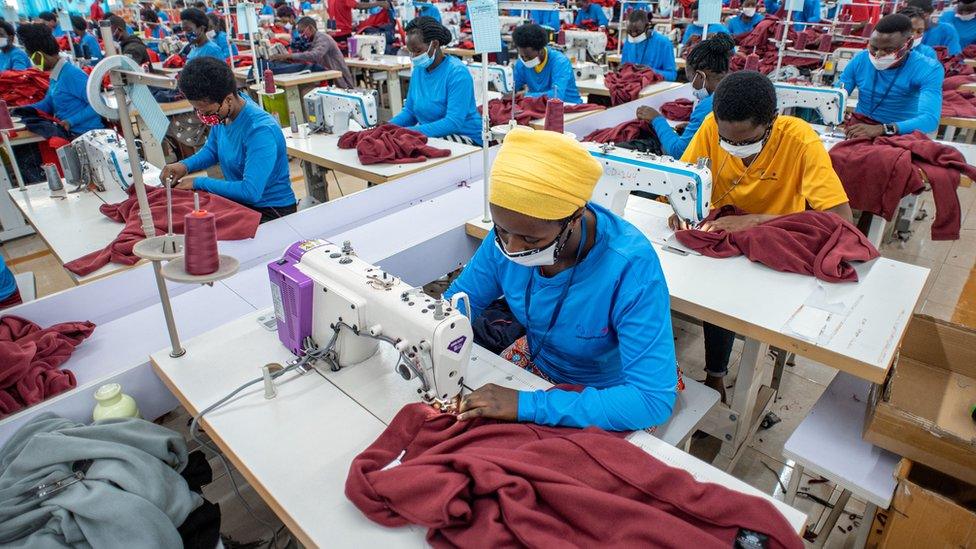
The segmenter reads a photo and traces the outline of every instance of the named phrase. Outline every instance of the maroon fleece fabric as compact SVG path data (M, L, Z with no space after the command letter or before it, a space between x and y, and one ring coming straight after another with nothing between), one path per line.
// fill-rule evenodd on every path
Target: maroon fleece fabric
M45 329L28 320L13 315L0 317L0 418L77 386L73 372L58 368L68 360L76 347L94 331L95 325L90 322L71 322L58 324Z
M943 86L943 91L957 90L959 88L963 85L976 82L976 75L958 75L950 77L944 79Z
M852 208L878 215L889 221L893 218L901 199L910 194L920 194L925 188L924 173L932 189L936 210L936 216L931 229L931 239L936 240L955 240L959 238L961 210L956 190L962 173L972 179L976 178L976 169L966 163L962 153L952 147L935 142L919 131L911 134L883 137L850 139L837 144L829 152L833 167L843 184Z
M832 212L806 211L782 216L748 229L733 232L686 230L676 232L676 238L684 245L709 257L722 258L744 255L752 261L761 263L777 271L811 275L828 282L857 281L857 273L849 262L870 260L879 256L878 251L858 229ZM746 213L732 206L725 206L711 212L707 221L730 215L741 215Z
M694 105L692 101L684 98L665 103L661 106L660 113L667 119L673 121L681 121L685 122L689 121Z
M478 419L462 422L420 403L404 406L381 436L352 462L346 484L346 495L370 520L391 528L413 524L428 527L427 541L435 547L533 547L556 548L585 547L731 547L740 527L768 535L771 548L803 548L803 543L776 509L765 500L694 480L687 472L669 467L622 438L594 428L582 430ZM399 457L401 464L387 467Z
M384 124L375 128L357 132L350 131L341 136L337 146L342 149L356 149L360 161L365 165L385 163L398 164L423 162L430 158L439 158L446 157L451 154L449 149L440 149L427 145L428 140L427 135L391 124Z
M65 264L65 268L81 277L97 270L110 262L125 265L134 265L140 260L132 251L136 243L146 238L139 215L139 208L134 185L128 188L129 199L116 204L105 204L100 207L101 213L113 221L124 223L124 227L115 240L103 249L89 254ZM219 240L239 240L254 237L262 214L218 195L196 190L199 195L201 208L216 215L217 236ZM157 235L167 232L166 193L165 188L146 186L146 192ZM174 233L184 234L184 216L193 210L193 191L172 189L172 209Z
M515 120L520 125L529 125L531 121L544 118L548 101L548 96L538 96L536 97L521 97L516 99L515 110ZM512 100L492 99L488 104L490 125L494 126L508 123L512 116ZM570 104L564 103L564 114L589 111L604 110L603 106L592 104ZM482 108L478 107L479 114Z
M606 74L604 81L611 97L611 105L615 106L638 99L641 91L646 87L657 82L664 80L663 76L646 67L628 63L621 66L617 71Z
M942 116L949 116L969 118L976 118L976 96L971 92L967 92L955 90L943 90L942 112Z
M584 137L583 141L587 142L602 143L620 143L634 140L640 138L642 132L650 129L647 123L640 120L635 119L630 121L624 122L614 127L596 130Z

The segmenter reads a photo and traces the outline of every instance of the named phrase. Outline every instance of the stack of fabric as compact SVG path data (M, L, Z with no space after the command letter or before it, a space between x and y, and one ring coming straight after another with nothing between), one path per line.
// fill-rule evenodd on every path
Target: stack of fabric
M646 67L629 63L623 65L616 71L606 74L604 81L609 91L612 105L614 106L633 101L639 98L641 92L645 87L663 80L663 76Z
M936 52L938 61L943 65L945 77L948 78L959 76L973 75L975 71L972 66L964 62L966 58L962 55L957 55L953 56L949 55L948 50L945 46L936 46L933 48Z
M691 100L682 98L674 101L668 102L662 105L660 109L661 114L667 119L671 121L676 121L685 122L689 121L694 105Z
M768 14L751 32L738 40L739 51L743 53L754 53L760 57L759 71L766 75L776 69L778 51L774 41L777 27L781 24L781 18ZM781 65L800 68L815 67L820 65L822 61L818 58L793 56L785 54ZM803 31L806 36L807 47L815 49L819 43L821 32L814 29L808 29ZM737 55L732 58L729 69L733 71L744 70L746 59L745 55ZM790 27L786 38L796 43L798 33ZM835 49L836 45L832 44L831 49Z
M735 257L741 255L778 271L810 275L828 282L857 281L857 274L850 262L871 260L879 256L878 251L856 227L831 212L806 211L779 217L751 228L733 232L688 230L678 231L674 235L683 245L708 257L721 258ZM712 212L705 221L747 213L732 206L725 206Z
M366 165L384 163L392 163L396 164L424 162L429 158L442 158L450 155L450 149L440 149L427 145L428 137L418 132L390 124L384 124L375 128L357 132L350 131L341 136L338 142L338 147L342 149L356 149L360 162Z
M594 428L581 430L479 419L462 421L420 403L404 407L377 440L353 460L346 484L346 495L369 519L388 528L416 524L429 529L426 541L436 547L731 547L745 536L765 537L769 548L803 548L803 543L779 512L767 501L714 484L700 483L685 471L668 466L620 436Z
M91 335L95 328L92 322L72 322L57 324L45 329L30 321L16 316L0 316L0 418L77 386L73 372L59 368L71 357L75 348Z
M942 112L942 116L970 118L976 118L976 96L972 92L968 92L956 90L943 90Z
M65 264L65 268L81 277L97 270L110 262L125 265L134 265L140 260L133 252L134 245L145 238L139 213L139 207L135 192L135 185L128 188L129 199L116 204L105 204L100 207L100 212L111 220L125 224L114 241L101 250L89 254ZM194 192L200 196L200 208L214 214L216 218L217 236L218 240L240 240L254 237L261 217L260 213L218 195L206 192L172 189L172 211L174 234L184 234L184 216L194 210ZM164 234L167 230L166 188L146 186L146 191L153 221L157 234Z
M9 107L22 106L35 103L43 99L47 92L49 85L49 74L36 69L28 69L21 71L11 70L0 72L0 99L5 100Z
M548 100L548 96L527 97L523 96L516 99L514 118L519 125L528 125L531 121L544 118L546 113L546 107ZM512 104L511 100L493 99L488 104L490 125L494 126L508 123L512 116ZM564 104L564 113L570 113L603 110L603 106L591 104Z
M656 154L663 154L660 142L653 128L645 121L635 119L620 124L614 127L596 130L583 138L584 142L605 143L612 143L621 148Z

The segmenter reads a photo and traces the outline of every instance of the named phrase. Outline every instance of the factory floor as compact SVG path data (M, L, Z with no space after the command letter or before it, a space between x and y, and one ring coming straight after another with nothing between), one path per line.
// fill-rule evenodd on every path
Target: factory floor
M959 189L963 218L961 238L957 241L933 242L929 236L934 211L930 192L921 197L929 209L929 217L918 223L914 234L908 243L887 243L881 249L884 256L930 268L931 272L916 311L976 328L976 191L976 187ZM792 473L792 464L781 456L785 441L817 400L835 375L832 368L798 357L795 365L785 369L779 397L771 409L783 420L768 430L760 431L733 472L735 476L770 494L781 497ZM70 279L38 236L30 236L0 245L0 253L15 272L34 271L39 297L72 287ZM221 505L223 517L222 532L238 543L271 539L271 530L251 518L237 497L220 461L214 457L215 481L204 490L207 498ZM674 321L675 339L680 364L685 375L699 380L704 378L704 361L701 327L681 321ZM854 540L854 529L864 508L864 502L852 497L828 541L827 548L850 547ZM269 523L275 531L283 526L245 481L236 475L242 496L248 501L259 519ZM799 490L828 502L840 495L830 484L821 482L816 477L804 476ZM808 514L811 527L827 516L827 508L812 499L800 496L795 506ZM365 182L339 174L339 186L330 186L331 198L364 190ZM692 453L709 461L718 451L718 440L706 437L693 441ZM160 419L165 425L185 433L189 417L180 409ZM292 162L293 185L298 196L305 195L300 168ZM287 546L288 532L283 528L279 534L279 547ZM728 385L733 385L737 368L733 365ZM742 345L738 342L732 361L736 363Z

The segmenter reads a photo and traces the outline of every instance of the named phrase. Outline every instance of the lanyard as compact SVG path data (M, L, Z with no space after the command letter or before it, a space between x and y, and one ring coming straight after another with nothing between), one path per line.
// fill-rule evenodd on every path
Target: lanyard
M587 230L584 210L584 214L581 219L581 239L577 250L575 263L572 268L569 280L562 290L551 317L547 328L538 345L533 344L529 339L531 327L531 321L530 314L532 291L535 273L531 273L529 281L526 287L525 297L526 321L527 328L526 333L527 340L529 344L530 353L529 362L533 363L548 339L550 332L557 320L562 307L569 290L573 283L587 238Z
M882 96L879 100L872 102L874 103L871 109L867 114L869 116L873 114L878 107L882 104L889 94L902 69L907 63L907 57L902 64L898 68L888 84L887 87ZM872 92L872 101L876 90L877 79L882 72L877 70L872 80L872 84L871 88Z

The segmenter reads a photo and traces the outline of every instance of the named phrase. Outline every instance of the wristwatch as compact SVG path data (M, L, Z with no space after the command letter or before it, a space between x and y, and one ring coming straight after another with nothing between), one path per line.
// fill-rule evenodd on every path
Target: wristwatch
M884 135L889 136L897 134L897 128L895 124L883 124Z

